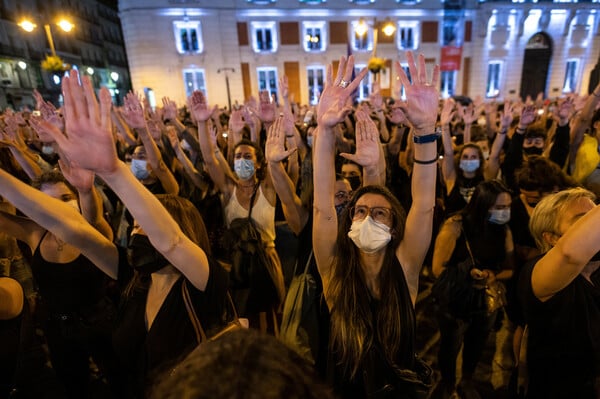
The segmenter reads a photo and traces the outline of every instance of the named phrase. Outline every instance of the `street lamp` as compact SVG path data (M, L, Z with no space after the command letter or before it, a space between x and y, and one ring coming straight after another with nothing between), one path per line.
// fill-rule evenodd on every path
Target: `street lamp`
M389 37L393 35L396 31L396 27L394 23L389 19L382 21L378 21L376 18L374 21L370 22L365 21L365 19L361 18L358 23L355 27L355 32L360 38L367 34L370 25L373 27L373 44L372 57L375 58L377 49L378 39L378 32L381 28L381 30L385 36Z
M230 112L232 108L231 103L230 86L229 81L229 77L228 72L235 73L235 70L232 68L221 68L217 70L217 74L218 73L224 72L225 74L226 92L227 90L228 104L228 105Z
M56 58L56 53L50 24L44 24L44 28L50 48L52 56ZM25 19L18 24L22 29L28 32L31 32L37 28L36 24L30 20ZM66 32L70 32L75 26L69 21L65 19L61 19L56 25Z

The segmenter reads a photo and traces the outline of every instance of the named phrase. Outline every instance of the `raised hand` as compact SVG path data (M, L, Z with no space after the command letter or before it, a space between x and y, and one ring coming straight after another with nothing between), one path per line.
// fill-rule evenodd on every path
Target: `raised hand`
M440 122L442 126L449 125L452 119L455 115L457 111L455 106L456 106L455 102L452 98L448 98L444 101L440 116ZM458 108L461 109L460 105Z
M84 169L73 166L68 160L68 158L58 159L60 169L67 181L80 192L88 192L92 189L94 182L94 172Z
M100 105L97 100L89 77L83 76L80 83L77 71L71 70L68 77L63 78L62 89L64 96L64 107L66 135L49 123L43 122L47 131L51 134L61 150L61 154L66 157L72 167L87 169L99 174L112 172L116 170L118 164L118 160L111 127L111 96L107 89L103 87L100 91Z
M534 122L537 116L537 111L535 107L536 106L528 105L522 108L519 124L519 128L520 127L523 129L527 127L529 125Z
M504 102L504 106L503 111L500 118L501 128L503 130L508 130L513 120L514 110L514 104L512 104L509 100L505 100Z
M125 97L124 101L124 105L122 111L122 115L127 123L132 128L146 128L146 122L142 105L141 99L138 94L134 93L130 91Z
M372 121L367 112L361 109L356 111L355 115L357 120L355 134L356 146L356 150L355 154L344 153L340 153L341 156L354 162L366 168L379 165L378 164L380 156L379 137L379 132L374 122Z
M388 114L387 113L387 118L391 123L396 125L403 124L405 125L409 123L399 104L395 104L390 107L390 110Z
M163 120L173 120L177 118L177 106L175 102L169 99L171 98L168 97L164 97L162 98L163 108Z
M279 87L282 98L287 99L289 98L289 88L288 79L286 75L284 75L280 78L279 83Z
M440 69L438 64L434 67L432 81L428 81L424 55L420 54L418 58L418 68L415 62L412 52L408 51L406 55L408 62L409 69L412 79L412 84L409 80L406 74L398 61L394 62L398 77L405 89L407 101L401 104L402 109L409 121L413 126L415 130L413 134L419 135L432 133L434 127L436 122L439 98L439 93L437 88L439 84Z
M554 119L562 126L566 125L574 114L575 112L575 107L574 102L572 98L568 98L559 104L558 109L556 115Z
M210 119L212 114L217 107L216 104L212 109L208 107L204 94L200 91L196 90L192 94L189 99L189 106L192 116L197 123L205 122Z
M264 90L259 93L259 100L258 116L263 123L269 123L275 121L276 109L276 105L272 101L272 99L268 91Z
M370 96L369 97L370 103L374 111L377 111L382 110L383 106L383 97L381 94L380 86L378 82L377 82L373 84L373 90Z
M277 163L289 157L298 148L285 149L285 141L286 135L284 126L285 122L282 117L278 117L269 128L267 138L265 155L267 162Z
M352 80L352 75L354 71L354 57L350 56L347 60L344 56L340 60L335 79L333 77L332 65L328 65L326 78L323 91L321 94L317 108L317 120L319 125L331 128L343 121L346 116L351 112L351 108L346 105L347 100L358 86L368 72L366 68L359 72L354 80Z
M471 103L467 107L459 106L458 109L458 113L461 118L465 124L469 125L474 123L479 117L480 112L478 112L479 108L474 105L476 104Z

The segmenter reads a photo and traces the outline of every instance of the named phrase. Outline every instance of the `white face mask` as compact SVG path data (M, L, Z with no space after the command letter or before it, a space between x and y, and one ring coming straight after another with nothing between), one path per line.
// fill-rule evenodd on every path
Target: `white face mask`
M132 159L131 164L131 170L132 172L138 180L142 180L148 178L148 177L150 173L147 168L147 160Z
M510 221L511 212L510 208L505 208L507 209L493 209L488 212L490 213L489 220L490 222L495 224L499 224L500 225L505 224Z
M248 159L236 159L234 162L234 170L239 179L243 180L247 180L251 178L255 173L254 162Z
M65 203L73 208L78 212L80 212L80 210L78 202L75 198L74 200L66 201Z
M369 253L373 253L378 251L385 247L390 242L391 238L390 227L384 224L374 221L369 215L365 219L354 221L348 234L348 237L352 239L356 246L364 252Z

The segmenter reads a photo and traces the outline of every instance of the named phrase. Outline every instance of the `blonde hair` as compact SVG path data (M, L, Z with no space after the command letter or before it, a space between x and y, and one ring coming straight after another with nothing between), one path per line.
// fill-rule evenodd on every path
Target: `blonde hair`
M592 192L582 188L574 188L565 190L544 197L535 207L529 223L529 228L538 248L544 253L551 249L552 245L543 238L543 233L547 232L557 234L559 233L559 227L562 220L561 217L564 212L575 201L582 198L587 198L594 202L596 197Z

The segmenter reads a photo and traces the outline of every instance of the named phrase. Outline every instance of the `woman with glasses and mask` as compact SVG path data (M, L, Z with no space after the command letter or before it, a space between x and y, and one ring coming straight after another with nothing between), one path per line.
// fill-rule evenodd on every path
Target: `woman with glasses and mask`
M324 91L321 95L317 113L319 118L314 150L314 206L313 247L318 269L322 279L325 300L331 314L329 379L341 398L389 397L400 398L425 390L425 375L419 375L419 383L405 385L393 370L414 370L418 363L415 357L415 322L414 305L417 294L419 273L431 239L437 160L435 126L439 96L438 90L439 66L435 67L431 84L427 78L424 56L420 55L417 66L410 51L407 55L412 84L397 62L395 66L409 102L402 105L404 113L415 129L415 165L413 175L413 204L407 216L396 198L384 187L367 185L354 193L345 211L338 217L335 207L335 174L334 170L335 138L334 128L351 110L345 102L368 72L363 69L353 81L354 58L341 58L335 79L329 65ZM378 131L368 117L356 123L357 152L353 158L360 159L366 174L377 168L381 151L378 142Z
M441 337L438 362L442 377L439 385L440 397L449 398L455 389L456 379L456 360L461 346L464 342L462 361L462 378L458 387L462 398L479 398L479 394L473 386L472 377L485 345L488 335L495 323L498 311L488 312L484 302L485 288L493 283L496 279L505 280L512 276L513 250L512 235L508 226L510 218L511 196L505 185L498 181L492 180L478 184L469 204L458 214L449 218L442 226L436 239L432 267L434 275L439 278L443 271L447 276L455 276L450 283L452 287L465 287L462 291L447 290L443 295L434 294L437 305L437 316Z

